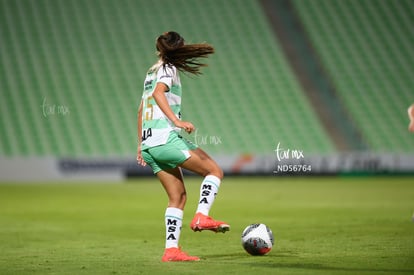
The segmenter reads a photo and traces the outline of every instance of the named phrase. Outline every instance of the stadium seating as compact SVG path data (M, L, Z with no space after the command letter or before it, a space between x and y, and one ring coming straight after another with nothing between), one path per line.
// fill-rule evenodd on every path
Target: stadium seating
M134 155L136 146L136 112L142 90L142 84L146 69L156 60L154 44L156 36L167 30L177 30L190 42L209 42L215 46L217 53L208 60L209 66L201 77L182 76L185 91L183 111L184 118L193 121L198 128L197 135L188 136L212 153L238 154L243 153L272 153L278 142L291 147L298 147L308 152L328 152L333 150L332 145L301 91L280 50L258 3L254 1L186 1L182 0L166 1L96 1L1 1L0 16L2 45L0 66L1 104L1 136L0 155L75 156L119 156Z
M414 62L412 28L413 24L414 2L405 0L399 1L334 1L326 0L306 1L294 0L295 7L321 60L335 84L339 95L361 132L371 151L378 152L414 152L412 136L407 131L408 120L406 111L408 107L414 100L412 71Z
M142 83L147 69L156 59L154 43L157 36L164 31L175 30L181 33L189 43L207 41L215 46L216 53L207 60L209 67L205 68L201 77L181 75L184 87L183 118L194 122L198 130L188 137L213 154L236 154L247 153L272 154L279 141L287 148L299 148L307 154L337 152L332 141L323 128L291 69L265 16L259 2L250 0L168 1L124 0L22 1L0 0L0 127L1 131L0 156L55 156L62 157L101 156L130 156L136 152L136 113L142 91ZM403 152L414 149L411 136L407 134L406 108L413 100L413 81L409 73L413 71L414 57L412 52L413 38L407 35L412 27L414 4L409 1L339 1L318 0L293 2L323 64L328 71L344 104L372 150L378 152L382 151Z

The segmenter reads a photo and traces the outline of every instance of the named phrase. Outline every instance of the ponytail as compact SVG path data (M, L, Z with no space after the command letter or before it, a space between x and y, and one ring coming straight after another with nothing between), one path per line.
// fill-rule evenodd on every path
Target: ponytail
M171 31L158 37L156 42L156 46L159 56L165 64L171 64L175 66L178 70L197 75L202 73L200 71L201 67L204 67L208 65L197 60L200 58L207 58L209 54L214 53L214 48L210 45L205 43L195 44L191 44L185 45L184 40L178 33Z

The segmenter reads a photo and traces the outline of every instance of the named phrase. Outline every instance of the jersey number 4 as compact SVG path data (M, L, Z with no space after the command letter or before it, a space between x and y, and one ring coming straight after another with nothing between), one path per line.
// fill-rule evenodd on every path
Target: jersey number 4
M150 128L143 130L142 137L142 141L144 141L148 138L152 136L152 129Z

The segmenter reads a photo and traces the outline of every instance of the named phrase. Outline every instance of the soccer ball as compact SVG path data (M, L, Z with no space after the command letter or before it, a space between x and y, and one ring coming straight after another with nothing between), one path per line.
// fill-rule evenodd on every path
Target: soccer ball
M256 224L252 224L246 227L243 232L241 238L243 247L249 254L254 255L264 255L271 251L274 244L274 239L273 234L270 228L264 224L258 223Z

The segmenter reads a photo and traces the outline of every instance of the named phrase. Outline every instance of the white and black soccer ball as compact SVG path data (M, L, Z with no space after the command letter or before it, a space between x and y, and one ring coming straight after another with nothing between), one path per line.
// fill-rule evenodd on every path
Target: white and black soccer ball
M274 238L271 229L264 224L256 223L257 224L252 224L246 227L243 232L241 238L243 247L249 254L254 255L264 255L271 251L274 244Z

